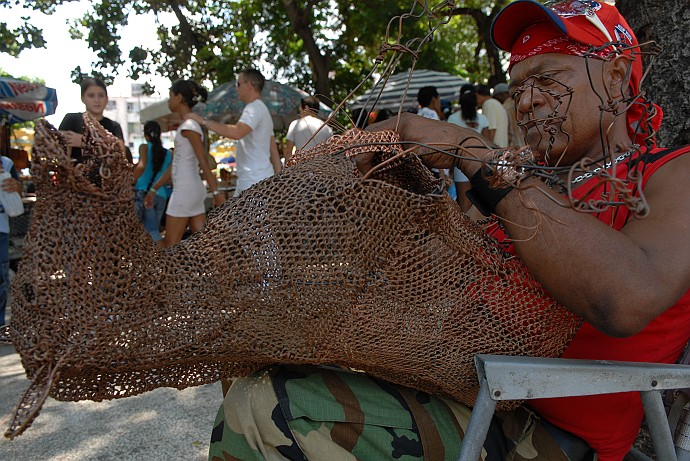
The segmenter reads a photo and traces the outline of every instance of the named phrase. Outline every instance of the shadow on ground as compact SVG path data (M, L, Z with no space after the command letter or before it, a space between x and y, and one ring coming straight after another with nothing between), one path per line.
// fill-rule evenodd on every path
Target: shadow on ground
M0 460L25 460L34 459L62 461L81 460L155 461L164 460L198 461L207 459L208 446L214 418L221 401L221 389L219 383L180 390L162 388L138 396L103 402L59 402L49 398L38 417L26 432L12 441L5 438L0 439ZM29 382L26 378L18 355L11 345L0 345L0 420L2 433L6 430L13 410L23 392L28 388Z

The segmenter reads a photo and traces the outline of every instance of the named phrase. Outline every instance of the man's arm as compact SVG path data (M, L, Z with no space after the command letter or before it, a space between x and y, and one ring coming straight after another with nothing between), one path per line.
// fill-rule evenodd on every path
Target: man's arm
M690 241L685 233L690 227L690 197L687 193L687 186L690 182L690 153L673 160L658 170L643 189L651 212L645 219L633 219L620 231L614 230L591 215L558 205L554 200L564 201L563 197L534 177L523 182L524 190L509 192L498 204L495 211L514 243L517 254L544 288L561 303L606 334L623 337L635 334L672 305L690 288ZM431 143L460 144L472 134L454 124L440 123L405 114L400 121L399 132L404 135L404 140ZM454 163L470 178L479 170L481 162L465 160L458 162L451 156L435 154L421 156L422 160L428 167L447 168ZM398 119L393 118L369 128L375 130L395 128ZM362 156L355 158L360 171L368 171L372 159ZM491 151L475 147L470 154L479 158L487 156Z
M274 170L274 173L277 174L282 171L282 164L280 160L280 154L277 147L275 137L271 135L270 144L270 160Z
M185 119L190 119L194 120L204 127L222 136L232 139L238 140L252 132L252 128L248 125L242 122L232 125L208 120L196 113L189 113L184 116Z
M555 196L540 180L530 179L524 185L537 187L511 192L497 205L496 211L514 241L517 254L547 291L572 311L580 315L598 329L612 336L629 336L638 332L677 301L690 287L690 242L684 230L690 229L690 198L687 193L687 185L690 181L690 155L685 155L671 161L652 176L644 190L650 210L649 215L643 219L632 219L619 233L590 215L561 207L548 198L543 192Z
M13 164L9 172L10 176L2 181L1 187L3 191L8 192L16 192L23 196L23 186L20 180L18 172ZM2 162L0 162L0 173L5 171L3 167Z

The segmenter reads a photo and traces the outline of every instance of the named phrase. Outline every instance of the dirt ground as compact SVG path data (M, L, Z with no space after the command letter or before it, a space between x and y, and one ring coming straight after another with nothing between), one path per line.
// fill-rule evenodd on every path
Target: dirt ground
M651 437L648 430L644 424L640 431L640 433L633 446L652 459L656 459L652 443ZM624 461L637 461L631 455L627 455Z

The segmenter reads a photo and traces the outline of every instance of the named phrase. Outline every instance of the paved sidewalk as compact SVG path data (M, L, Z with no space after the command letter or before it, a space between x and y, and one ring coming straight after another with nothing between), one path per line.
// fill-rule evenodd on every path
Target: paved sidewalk
M199 461L207 459L208 447L214 418L221 401L221 388L219 383L180 390L162 388L137 396L98 403L89 401L75 402L58 402L49 397L32 426L22 435L11 441L3 437L0 441L0 460L9 461L42 460L67 461L77 460L112 461L153 461L162 460ZM14 407L29 384L17 354L11 345L0 345L0 430L4 434Z

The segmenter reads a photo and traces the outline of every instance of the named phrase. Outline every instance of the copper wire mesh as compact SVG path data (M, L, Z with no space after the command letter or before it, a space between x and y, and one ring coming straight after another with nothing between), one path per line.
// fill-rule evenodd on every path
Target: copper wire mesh
M564 349L580 321L547 295L516 258L511 258L447 196L435 193L439 183L414 155L399 159L367 180L361 179L350 156L364 149L374 149L381 162L399 152L396 133L351 131L304 153L284 172L264 181L212 212L205 229L166 251L156 248L135 215L131 169L114 138L85 116L86 164L72 165L59 134L46 122L38 122L32 170L38 197L19 270L13 284L12 340L33 383L20 404L6 436L15 437L31 424L47 394L59 400L99 400L126 397L164 386L181 389L249 373L272 363L333 364L365 371L382 379L450 397L472 406L478 383L471 358L477 353L558 356Z

